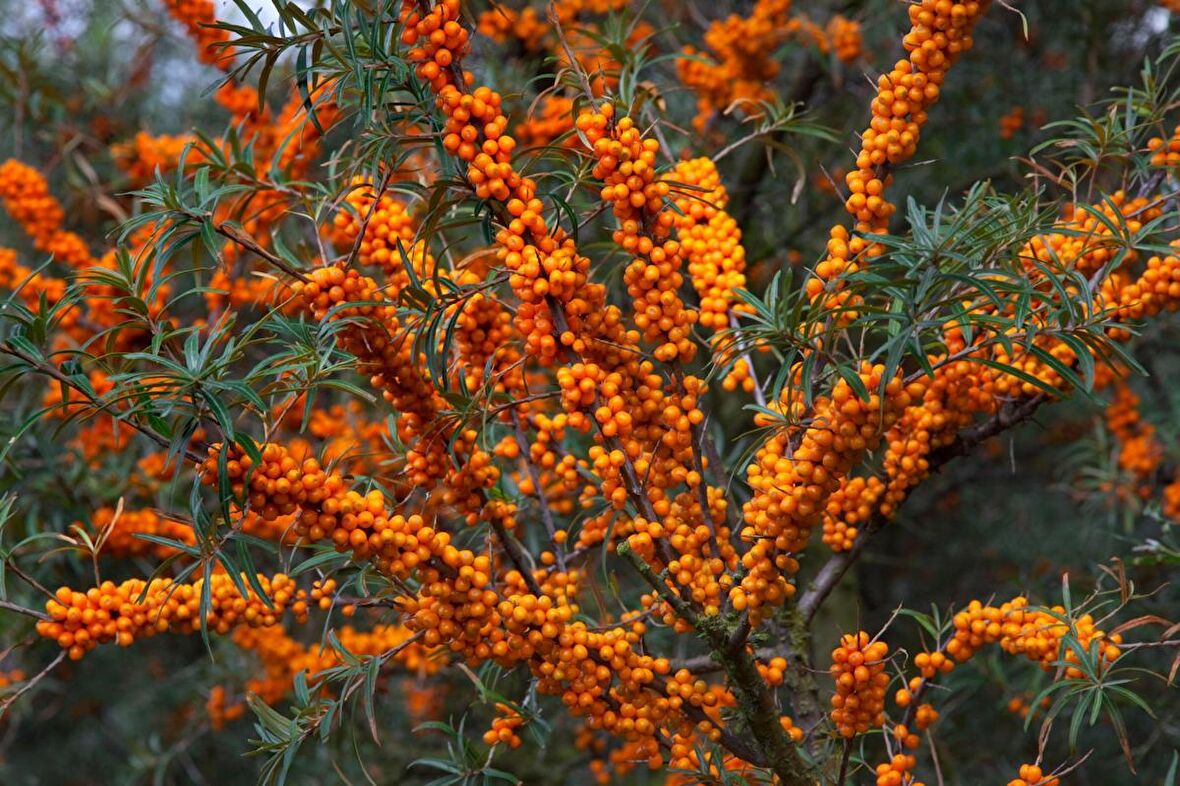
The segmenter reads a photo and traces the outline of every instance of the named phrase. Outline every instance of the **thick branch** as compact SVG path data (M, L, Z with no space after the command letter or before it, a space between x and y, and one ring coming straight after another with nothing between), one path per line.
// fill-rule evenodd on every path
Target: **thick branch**
M527 559L520 545L507 531L502 522L492 517L491 525L514 567L521 573L530 591L538 597L545 595L528 565Z
M743 647L735 652L730 646L730 632L726 631L724 621L717 617L700 618L687 602L669 588L646 562L635 553L626 540L618 545L617 553L629 561L652 588L704 637L728 677L742 718L762 753L765 765L777 775L782 786L810 786L806 763L782 727L772 693L759 673L754 656Z

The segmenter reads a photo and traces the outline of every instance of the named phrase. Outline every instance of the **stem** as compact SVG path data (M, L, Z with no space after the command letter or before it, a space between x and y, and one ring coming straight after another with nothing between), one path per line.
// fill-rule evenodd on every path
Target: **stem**
M542 519L548 533L549 539L554 551L558 568L562 573L566 571L564 546L558 543L556 537L556 527L543 490L538 473L529 454L529 444L520 422L518 412L514 408L511 413L517 443L522 453L522 459L540 506Z
M492 519L491 525L513 565L522 575L531 593L539 597L545 595L528 565L523 551L519 543L509 535L502 522Z
M27 363L31 368L48 376L82 395L91 406L120 420L127 423L165 449L171 449L172 445L171 441L152 429L134 420L129 420L119 417L127 414L113 409L107 404L92 395L54 365L37 359L5 343L0 343L0 353L11 355ZM204 459L190 448L185 447L185 456L196 465Z
M25 684L21 689L0 703L0 719L4 716L10 707L24 694L31 689L62 662L66 655L66 650L62 649L55 659L39 673Z
M849 765L852 749L851 740L846 738L843 743L843 749L838 776L836 782L836 786L843 786L846 778L848 765Z
M626 540L617 546L617 553L629 561L654 590L680 615L692 624L705 638L728 677L742 718L762 752L765 765L775 773L782 786L809 786L813 782L808 776L808 767L782 727L772 693L759 673L754 657L744 646L735 652L730 647L730 635L720 617L701 618L680 596L673 592L633 550Z
M49 616L42 612L20 606L19 605L8 601L0 600L0 608L9 611L21 614L41 620L46 621L50 620Z

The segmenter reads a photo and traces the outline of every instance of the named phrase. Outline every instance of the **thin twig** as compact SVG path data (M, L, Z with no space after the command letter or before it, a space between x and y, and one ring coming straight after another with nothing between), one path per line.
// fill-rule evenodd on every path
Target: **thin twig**
M18 691L0 703L0 719L4 716L11 706L23 695L31 689L62 662L66 655L66 650L62 649L53 661L34 677L30 680Z
M7 354L22 360L35 370L50 377L82 395L91 406L100 411L105 412L126 423L142 433L164 448L171 449L173 444L161 434L133 419L124 419L128 413L116 410L93 395L53 364L41 361L14 347L7 343L0 343L0 353ZM185 447L185 456L194 463L199 464L204 459L190 448Z
M21 614L44 621L48 621L51 619L48 614L21 606L17 604L8 601L0 600L0 608L9 611Z
M518 412L514 409L511 414L517 443L522 455L522 459L540 506L541 516L553 548L558 568L562 573L566 572L565 553L564 545L558 542L556 537L557 529L536 469L531 459L529 444L520 422Z

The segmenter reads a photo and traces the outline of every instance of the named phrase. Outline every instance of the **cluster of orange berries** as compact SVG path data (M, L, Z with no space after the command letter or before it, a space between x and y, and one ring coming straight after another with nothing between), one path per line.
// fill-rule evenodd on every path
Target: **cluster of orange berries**
M378 336L367 325L352 323L338 334L344 346L360 359L359 371L370 375L370 381L397 410L397 435L407 446L407 481L417 486L426 486L444 478L447 490L442 499L448 504L457 504L470 522L482 505L481 494L499 480L499 469L491 462L492 455L478 446L477 432L468 429L455 432L454 423L440 423L437 416L446 407L424 369L413 332L417 324L399 317L393 301L402 284L409 282L399 254L390 261L386 287L352 269L337 265L312 271L309 282L294 284L296 293L317 319L363 317L382 328ZM479 294L449 308L463 362L456 370L470 387L481 384L488 360L496 361L491 368L497 375L496 389L523 391L523 375L519 369L519 351L512 346L511 315L496 300ZM410 261L419 271L434 264L421 243L410 248ZM479 274L469 270L460 272L458 283L480 281ZM354 308L341 308L352 302L360 304ZM448 449L459 461L448 460Z
M918 706L913 714L914 730L912 730L904 723L895 723L890 731L892 736L903 749L913 750L920 746L921 739L915 731L924 731L935 723L939 719L939 714L929 702ZM895 698L899 707L909 706L912 700L910 691L903 689L898 691ZM915 689L920 683L920 677L915 682Z
M416 0L404 0L401 20L404 27L402 34L402 43L412 48L407 52L407 59L416 64L416 74L428 83L438 94L445 85L453 85L459 68L458 62L469 48L470 34L460 22L461 12L459 0L443 0L424 13ZM474 77L466 73L462 75L464 84L469 84Z
M1064 607L1057 606L1045 611L1030 609L1026 598L1019 596L997 607L973 601L953 618L954 632L942 651L917 653L913 661L921 676L915 676L894 695L898 708L908 709L906 722L895 724L889 733L903 750L876 767L878 786L921 786L912 778L917 759L903 751L917 748L921 742L918 734L937 721L940 715L929 703L910 707L932 680L954 669L955 663L967 661L984 645L998 643L1006 653L1026 657L1049 671L1057 670L1063 660L1068 664L1062 673L1063 679L1082 679L1085 675L1072 645L1066 642L1066 637L1076 637L1076 642L1085 652L1097 652L1101 668L1119 658L1120 635L1107 635L1096 627L1092 615L1084 614L1071 618ZM832 675L839 674L833 705L841 707L842 695L850 695L855 684L867 685L871 681L867 672L855 675L852 657L863 654L864 660L870 659L864 648L871 640L862 632L855 636L847 634L833 655ZM1057 779L1043 775L1039 766L1023 765L1018 779L1010 782L1017 786L1058 784ZM846 737L862 732L875 724L853 726L846 716L832 712L838 730ZM1025 718L1032 709L1024 699L1015 696L1007 706ZM882 649L875 657L883 659L887 650ZM883 721L883 713L877 717L877 726ZM1048 707L1047 696L1040 705ZM841 679L846 686L841 694ZM877 707L874 693L873 710ZM907 725L912 720L914 731Z
M830 498L823 517L824 540L834 551L844 551L851 548L864 524L877 513L888 519L894 514L911 489L929 474L929 456L935 450L953 442L960 429L969 423L976 414L993 412L997 404L1000 385L993 369L969 360L957 360L936 365L934 377L926 381L924 394L905 411L885 437L887 447L882 467L885 480L874 477L847 477ZM959 347L953 335L947 340L950 347Z
M1180 521L1180 472L1177 472L1172 481L1166 485L1163 490L1161 503L1163 514L1173 521Z
M319 642L304 644L291 637L281 625L265 627L240 627L234 630L232 640L239 648L254 653L262 668L262 674L246 680L245 691L272 705L289 693L296 675L305 674L310 688L316 691L321 673L343 664L344 659L337 648ZM409 671L430 674L440 668L440 663L427 648L417 644L405 644L414 634L402 625L377 625L366 632L346 625L335 629L336 644L350 655L358 658L376 656L396 649L398 653L388 662L395 663ZM246 708L245 701L231 702L224 686L214 686L206 706L215 729L243 715Z
M1101 293L1105 301L1113 308L1116 321L1125 323L1134 322L1157 315L1165 310L1174 312L1180 308L1180 256L1172 254L1150 256L1139 276L1134 277L1122 271L1116 271L1102 283ZM1109 331L1114 339L1128 340L1132 333L1121 328L1113 328ZM1180 241L1172 241L1169 245L1180 249Z
M839 552L851 549L860 533L860 527L869 522L876 511L877 502L885 492L885 483L875 476L850 476L830 497L824 512L822 527L822 540L832 551Z
M866 401L859 398L845 379L838 380L830 395L817 398L806 423L778 429L759 449L755 459L746 470L753 495L743 508L746 525L741 538L754 544L741 559L747 574L731 593L735 608L756 611L765 603L778 604L795 592L785 577L798 571L796 555L806 547L812 529L821 521L829 500L864 454L878 445L884 433L900 418L905 410L924 396L925 386L919 382L907 384L899 377L883 381L884 366L864 363L858 373L870 396ZM786 398L777 405L790 422L797 421L804 411L803 401ZM765 416L759 416L761 425L772 425Z
M480 13L477 19L477 32L491 40L502 44L512 40L518 41L525 52L534 53L542 51L546 46L546 41L551 31L550 25L540 16L535 8L528 6L518 11L502 5L497 5Z
M810 41L821 53L834 52L843 63L852 63L859 58L864 44L859 22L835 14L823 28L803 15L791 16L791 0L758 0L746 18L735 14L713 22L704 33L704 53L689 45L683 48L684 57L676 60L676 71L683 84L697 94L697 112L692 124L701 131L716 113L738 104L749 114L759 114L758 102L773 100L776 94L769 83L780 71L772 53L790 36Z
M1034 709L1030 702L1032 698L1032 694L1024 694L1026 695L1013 696L1006 705L1007 710L1022 719L1027 719L1030 714L1035 714ZM1044 696L1039 703L1038 709L1043 710L1047 710L1051 705L1051 700L1049 696Z
M390 301L384 288L371 278L340 264L316 269L309 274L307 282L295 282L293 289L306 309L317 319L353 320L337 335L343 346L359 358L358 371L370 377L370 382L394 407L398 414L397 426L400 439L415 449L407 458L412 472L411 481L418 485L427 485L443 475L448 465L443 459L443 434L430 435L430 428L440 408L437 393L422 369L413 339L401 324L395 303ZM383 328L378 333L355 321L358 317ZM400 269L400 254L395 259ZM346 308L351 302L359 305Z
M1029 764L1025 764L1020 766L1018 775L1019 777L1008 782L1007 786L1060 786L1060 780L1054 776L1044 774L1040 766Z
M143 535L154 536L176 541L185 545L195 544L195 535L191 525L163 516L151 509L117 511L110 507L103 507L96 510L92 516L89 528L97 538L103 538L102 553L109 556L130 557L149 555L159 559L164 559L177 554L177 547L139 537Z
M1172 136L1167 139L1160 137L1153 137L1147 141L1147 148L1152 154L1150 160L1151 165L1157 167L1173 168L1180 167L1180 124L1174 130Z
M897 753L892 756L889 762L884 762L877 765L875 769L877 786L925 786L920 782L915 781L910 773L917 765L917 758L911 754Z
M771 55L787 37L791 0L757 0L748 18L734 15L712 22L704 34L705 52L700 52L692 47L684 47L684 56L676 61L678 75L682 83L696 93L698 111L692 124L699 130L704 129L715 112L726 110L736 102L753 104L774 99L774 91L766 84L777 75L781 68ZM757 109L746 107L756 115Z
M1057 231L1036 235L1018 254L1030 274L1034 274L1037 264L1076 270L1086 276L1093 275L1111 263L1120 252L1125 254L1124 265L1130 265L1138 259L1138 251L1128 248L1124 240L1112 231L1112 227L1124 222L1129 233L1139 232L1144 225L1159 217L1163 211L1158 197L1150 196L1130 197L1122 190L1112 193L1099 204L1083 207L1071 203L1064 207Z
M1000 138L1005 139L1011 139L1018 133L1025 123L1024 110L1022 106L1016 105L999 119Z
M999 643L1004 652L1025 657L1051 671L1059 661L1078 664L1078 656L1065 640L1068 635L1076 638L1086 652L1097 646L1101 661L1110 664L1120 656L1121 635L1106 633L1096 628L1094 620L1088 613L1069 620L1065 607L1056 606L1044 611L1030 608L1027 598L1017 597L997 607L973 601L953 618L955 632L945 648L946 655L958 662L965 662L985 645ZM921 653L915 657L915 664L926 679L953 668L953 663L939 652ZM1080 679L1084 673L1075 666L1067 666L1065 676L1070 679Z
M498 714L492 721L490 729L484 733L483 738L484 743L490 746L500 744L504 744L512 748L518 748L522 742L517 732L525 724L525 718L514 708L498 701L495 706Z
M831 699L832 708L831 717L840 735L848 739L884 724L884 700L890 677L886 671L888 646L885 642L872 640L868 633L861 631L856 634L847 634L842 637L839 646L833 650L830 672L835 682L835 692Z
M334 404L327 408L316 407L311 409L307 424L307 433L319 440L318 449L314 449L310 443L300 446L296 437L287 442L292 453L308 455L317 453L324 464L344 467L352 474L365 474L365 469L372 469L383 460L384 447L389 437L389 430L385 422L376 422L365 416L361 402L353 401L343 405ZM302 407L293 407L286 415L290 428L295 429L300 427L303 415Z
M225 474L235 495L249 504L251 511L264 521L274 521L296 515L294 531L315 541L332 540L340 550L352 550L360 559L371 557L370 538L380 522L386 524L384 498L376 491L364 496L346 488L341 475L325 472L314 458L298 460L282 446L272 443L261 447L261 463L257 465L235 445L225 460ZM208 448L208 457L198 469L203 484L212 485L218 482L221 460L220 445L213 445Z
M890 519L912 488L928 475L930 453L953 442L960 429L980 414L992 414L1002 399L1039 395L1041 389L1030 382L967 358L950 361L950 356L971 355L1013 366L1058 388L1066 381L1034 353L1024 351L1010 358L1002 346L985 347L972 354L961 332L950 326L945 333L946 354L929 357L936 373L925 382L925 395L903 414L886 436L888 447L883 464L884 480L847 478L830 500L824 516L825 541L836 550L850 549L859 528L874 511ZM1064 211L1059 231L1036 236L1018 252L1031 276L1037 277L1037 265L1058 266L1092 277L1123 253L1124 265L1101 282L1100 296L1120 323L1180 308L1180 257L1152 256L1138 276L1126 270L1137 260L1134 251L1127 253L1110 229L1122 220L1132 232L1161 214L1157 198L1145 197L1130 198L1118 191L1108 202L1094 207L1107 221L1074 206ZM1120 459L1125 468L1151 472L1159 457L1153 439L1140 439L1137 433ZM1036 344L1067 365L1078 362L1069 346L1039 337ZM1118 326L1109 330L1116 341L1130 338L1130 332ZM836 240L837 251L841 253L860 239ZM838 226L839 238L847 238L846 231ZM1110 384L1105 377L1095 384Z
M230 114L234 125L246 124L247 130L259 128L269 122L269 108L261 100L256 88L250 85L225 82L214 91L214 100Z
M580 256L569 238L549 232L532 181L517 175L510 158L514 143L508 145L500 96L482 86L467 93L453 77L439 77L430 65L441 50L448 50L451 63L465 52L466 38L448 33L432 34L457 19L456 10L443 2L425 15L407 7L405 40L426 71L419 73L438 91L438 103L448 117L443 146L469 165L467 176L477 195L504 204L505 224L497 234L498 254L511 272L510 284L522 302L515 321L526 342L527 355L551 364L563 346L592 362L573 364L557 373L570 426L588 431L591 411L601 428L600 439L625 445L625 453L612 445L592 447L591 461L603 479L602 492L619 506L627 497L622 468L633 461L635 471L647 473L656 506L668 505L662 498L663 472L674 483L692 479L684 449L691 451L691 428L699 421L697 381L683 380L684 394L678 404L660 405L662 380L630 350L639 338L622 328L620 311L606 305L603 287L585 281L589 262ZM644 166L609 186L628 189L618 199L619 210L647 211L646 188L662 189L655 181L654 166ZM670 291L655 296L651 316L641 315L649 328L672 330L677 326L659 322L666 306L674 309L680 298ZM631 127L623 130L636 161L655 152ZM630 237L645 250L648 236L626 226L618 238L622 244ZM677 430L656 429L655 416L671 412ZM644 457L644 445L655 445L663 456ZM647 294L647 279L628 282ZM565 319L567 329L555 336L558 319ZM652 217L662 211L662 201L651 205ZM670 219L656 218L666 234ZM692 348L685 337L676 352ZM628 405L638 396L643 409ZM607 169L613 171L618 162L609 160ZM605 132L607 122L595 122Z
M725 211L729 198L712 159L700 157L678 163L669 176L668 180L693 187L693 191L677 191L673 197L679 214L675 218L676 228L693 286L700 299L699 322L702 327L717 331L729 326L731 310L736 310L737 291L746 287L745 267L746 259L741 230L735 219Z
M64 211L61 205L50 193L44 175L36 169L14 159L9 159L0 165L0 199L9 215L33 241L37 250L53 255L56 260L74 268L84 268L94 261L83 239L76 234L62 229Z
M197 141L195 135L151 135L141 130L131 141L111 145L111 152L116 165L125 173L133 186L141 186L153 180L157 173L166 174L176 168L185 148ZM200 157L197 150L193 149L188 158L189 165L199 163Z
M863 36L860 23L837 14L830 19L826 27L826 34L832 48L838 59L844 63L853 63L861 56L863 49Z
M436 3L429 13L422 14L415 3L405 3L403 14L403 42L412 47L408 55L420 77L430 82L437 95L437 103L447 118L443 139L443 149L467 163L466 178L479 198L494 200L503 206L503 225L496 233L497 254L510 272L510 286L521 301L514 320L525 341L527 355L549 365L555 361L563 345L584 351L582 319L602 317L602 287L587 284L589 261L579 255L571 239L551 232L544 219L544 206L536 194L536 183L516 172L511 159L517 141L505 132L509 123L502 109L502 96L484 86L465 93L473 78L466 72L460 82L454 73L468 46L468 35L460 23L458 2ZM553 314L550 303L560 304L569 329L557 334L558 317Z
M402 202L386 191L374 196L372 183L362 178L354 178L350 185L343 206L333 218L330 236L340 253L349 253L355 246L357 262L362 265L380 267L387 275L397 273L399 280L393 283L399 289L409 282L400 254L410 255L418 224Z
M229 41L230 31L210 26L216 22L216 7L213 0L166 0L165 4L169 13L184 26L187 33L197 44L197 54L201 62L218 65L223 68L232 53L220 49L217 45Z
M24 671L20 669L14 669L6 671L0 671L0 691L11 686L22 682L26 679L26 675Z
M612 104L603 104L597 111L586 110L577 118L577 128L591 144L596 161L592 176L603 183L601 194L603 201L612 205L619 227L613 234L614 243L633 257L624 272L624 280L632 297L635 323L647 340L657 344L653 355L662 362L691 361L696 353L690 332L698 317L696 310L685 306L678 293L683 281L680 243L670 236L676 218L673 211L664 209L671 188L669 183L658 175L656 157L660 142L652 138L645 138L630 117L615 118Z
M19 298L29 310L39 310L42 296L48 305L55 306L65 297L68 283L65 279L47 275L42 271L36 271L20 263L16 250L0 247L0 288L14 291L20 286ZM79 334L79 320L80 314L78 309L63 309L60 313L59 329L63 333L72 335Z
M626 536L629 546L646 561L654 564L657 560L655 543L663 539L671 546L672 555L665 567L669 576L675 580L681 595L691 600L707 617L720 613L725 593L733 586L732 574L739 565L737 553L730 540L730 529L724 525L727 503L719 490L709 487L706 491L709 503L708 518L702 516L698 495L690 492L682 493L672 500L671 510L662 521L651 521L638 517L618 524L619 537ZM662 620L682 632L688 630L687 624L677 616L672 608L662 604ZM643 597L643 606L649 607L664 603L654 594Z
M205 578L187 584L169 579L131 579L118 584L108 581L83 593L62 586L46 604L49 620L37 622L38 635L55 640L75 661L100 644L113 642L128 647L136 640L164 632L191 633L200 629L203 623L212 631L223 635L238 626L262 627L274 625L288 608L299 620L307 615L307 606L303 593L295 588L294 582L283 573L269 577L259 574L255 579L263 594L258 595L244 575L236 581L230 575L222 573L209 576L209 589L204 588ZM207 591L209 602L202 621L202 597ZM244 594L239 585L247 587Z
M1142 419L1139 409L1139 398L1125 381L1119 381L1114 388L1114 393L1105 410L1106 427L1118 445L1118 465L1138 483L1143 483L1155 473L1163 461L1163 447L1156 437L1154 425ZM1143 497L1150 492L1150 486L1145 484L1138 489Z
M575 103L573 99L561 95L547 94L539 99L534 108L514 129L513 133L524 148L539 148L559 143L569 148L580 144L580 140L570 132L574 129L575 117Z
M892 70L878 79L878 93L871 103L872 121L861 137L861 148L856 161L856 168L845 177L850 194L846 202L847 212L856 219L855 229L859 232L884 233L895 208L883 195L892 178L890 168L912 157L917 147L921 129L927 121L927 109L938 100L947 72L958 56L972 46L972 31L988 4L987 0L956 3L949 0L923 0L909 7L911 28L902 41L909 57L897 61ZM817 266L815 278L808 281L807 292L811 298L817 298L827 282L856 267L858 257L877 252L861 238L851 238L844 227L837 225L831 231L827 258Z
M733 364L722 380L721 388L729 393L739 389L746 393L753 393L758 386L758 382L755 376L752 361L748 356L742 355L733 360Z

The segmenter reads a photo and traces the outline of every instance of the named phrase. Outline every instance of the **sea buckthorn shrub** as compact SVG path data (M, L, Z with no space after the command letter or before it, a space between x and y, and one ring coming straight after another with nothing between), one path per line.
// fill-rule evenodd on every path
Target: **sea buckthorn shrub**
M1180 49L1164 8L1098 0L1084 9L985 1L632 3L624 0L406 0L277 4L147 0L136 5L31 3L0 24L5 134L0 139L0 726L2 782L754 785L1164 783L1175 771L1177 590L1180 472L1174 390L1180 251L1176 204Z

